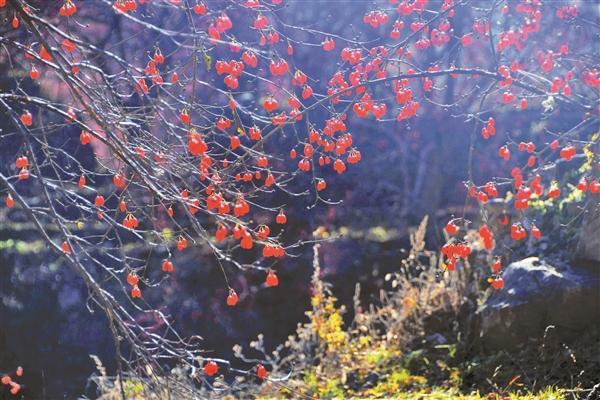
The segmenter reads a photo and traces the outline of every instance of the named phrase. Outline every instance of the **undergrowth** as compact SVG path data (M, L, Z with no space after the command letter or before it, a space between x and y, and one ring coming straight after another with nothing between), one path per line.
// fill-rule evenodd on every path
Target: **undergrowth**
M345 305L339 305L329 285L321 279L318 245L314 248L311 307L306 313L308 321L298 324L295 334L273 351L267 351L262 334L245 349L240 346L234 346L234 355L249 366L249 375L240 374L233 379L217 379L209 386L200 383L199 372L174 370L168 380L143 373L127 376L123 386L126 398L136 399L191 398L322 399L498 399L593 399L600 395L600 386L593 381L600 375L600 367L590 350L599 345L597 332L590 332L569 346L551 339L551 328L541 340L531 342L517 350L485 354L478 349L473 309L485 294L477 285L481 279L468 263L450 276L440 276L443 268L435 252L427 251L425 245L427 217L411 235L411 250L397 272L386 276L391 288L380 291L378 304L362 305L359 300L360 286L356 285L351 323L344 324ZM107 379L103 368L96 381L105 400L122 398L115 379ZM262 382L251 373L258 361L270 370L269 378Z

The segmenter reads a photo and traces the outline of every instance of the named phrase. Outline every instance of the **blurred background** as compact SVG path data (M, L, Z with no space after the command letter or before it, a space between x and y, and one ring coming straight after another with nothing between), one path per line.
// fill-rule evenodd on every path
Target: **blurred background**
M365 304L378 304L381 289L390 290L391 284L386 275L398 271L410 248L409 234L428 215L426 247L435 251L446 242L442 227L455 215L478 221L479 207L473 202L467 202L468 156L472 126L465 122L469 104L462 110L425 105L422 116L403 124L388 120L378 123L349 116L349 127L363 160L342 175L328 176L327 198L340 204L313 206L314 198L303 196L290 198L283 193L272 202L286 205L288 220L284 238L305 240L326 239L321 246L322 280L331 284L331 291L349 311L344 317L348 322L353 318L352 305L356 282L361 284L360 300ZM109 370L115 370L114 344L103 313L92 304L84 284L62 258L47 250L33 226L21 214L0 207L0 373L5 366L22 365L26 372L24 380L33 398L73 398L83 393L93 397L96 389L87 379L97 370L90 354L97 355ZM267 349L273 349L295 331L298 323L306 320L305 311L311 308L312 245L305 245L278 264L279 287L263 290L264 272L232 272L230 284L239 290L240 302L237 308L228 308L223 300L228 293L219 268L210 252L198 247L174 256L176 269L169 284L147 291L146 297L172 318L173 324L183 336L202 335L202 347L215 356L234 360L232 348L235 344L245 345L263 333ZM527 278L517 275L510 284L528 303L567 288L569 293L582 292L582 297L564 304L583 307L589 318L572 322L569 316L558 315L571 332L581 332L598 322L598 285L599 261L596 250L584 254L575 250L581 247L582 217L573 221L583 203L576 202L538 214L536 221L545 234L542 242L509 249L505 265L535 256L551 260L551 264L573 279L549 282L548 286L518 287ZM472 169L474 182L484 183L498 176L508 176L510 171L497 155L497 149L505 143L508 132L513 142L537 141L544 130L562 132L579 123L581 115L564 108L546 118L535 105L519 113L511 109L489 110L501 132L488 141L478 141ZM357 26L347 22L371 10L369 2L314 1L309 8L296 1L282 11L282 19L293 17L295 25L324 26L344 37L358 37ZM294 57L295 65L318 83L329 80L337 65L324 65L320 57L315 57L310 46L298 46ZM438 103L451 104L463 96L469 77L448 77L435 78L436 91L429 96ZM87 35L109 32L107 41L117 40L112 35L128 35L120 19L97 14ZM6 117L0 119L0 160L3 168L14 161L16 143L5 134L13 129ZM93 153L80 149L75 128L66 128L53 141L62 142L86 165L94 165ZM7 58L0 58L0 92L14 88ZM151 265L159 265L164 256L140 245L135 251ZM294 136L283 136L271 144L287 151L297 144ZM30 83L26 92L46 96L53 88ZM555 179L576 182L576 177L558 165ZM361 30L360 39L368 42L382 34L376 30ZM487 272L475 275L478 289L487 290ZM317 112L310 117L316 126L322 126L327 115ZM528 310L532 314L552 312L546 303ZM143 48L142 39L132 39L126 46ZM491 336L491 345L505 346L504 339ZM151 314L138 315L143 323L152 324ZM457 15L454 30L461 30L460 20L469 16ZM167 42L160 47L166 55L173 50ZM220 80L206 77L213 86L224 86ZM593 229L585 239L597 239L599 232ZM465 312L475 314L478 304L472 304ZM530 335L543 336L536 324ZM93 221L83 228L94 232ZM525 162L528 154L515 154ZM455 279L441 273L438 279ZM523 342L516 336L510 345ZM162 331L158 319L154 331ZM471 57L485 57L474 51ZM574 160L581 166L585 158ZM514 301L507 297L497 301ZM594 45L581 43L582 48Z

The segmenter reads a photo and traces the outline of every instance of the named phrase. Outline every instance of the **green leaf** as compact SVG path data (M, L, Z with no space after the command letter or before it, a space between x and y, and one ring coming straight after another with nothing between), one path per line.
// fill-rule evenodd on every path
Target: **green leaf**
M205 52L203 52L203 57L204 61L207 71L210 71L212 66L212 57L208 54Z

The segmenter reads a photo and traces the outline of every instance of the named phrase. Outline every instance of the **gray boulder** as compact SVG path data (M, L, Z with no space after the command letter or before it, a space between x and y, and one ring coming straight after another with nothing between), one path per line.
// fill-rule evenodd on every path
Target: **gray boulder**
M600 266L600 202L596 194L588 203L584 211L584 215L582 223L582 227L579 241L578 243L576 255L578 259L592 261L596 262L596 266Z
M503 273L506 288L494 292L478 310L482 343L483 347L488 350L510 349L529 340L542 338L547 326L554 325L553 335L560 340L569 341L588 329L600 329L600 269L597 265L576 267L565 263L556 262L552 265L534 256L510 264Z

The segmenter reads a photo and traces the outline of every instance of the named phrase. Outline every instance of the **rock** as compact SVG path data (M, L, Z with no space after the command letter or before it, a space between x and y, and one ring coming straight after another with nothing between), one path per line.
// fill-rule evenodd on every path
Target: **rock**
M480 333L483 347L487 350L511 349L529 340L542 338L547 325L555 325L553 332L559 340L568 341L587 329L600 329L600 268L579 267L557 262L552 265L534 256L510 264L503 273L505 288L492 294L477 312L481 328Z
M593 261L597 263L596 265L600 267L600 202L596 196L594 196L589 202L585 210L585 214L583 218L581 234L578 243L576 255L578 259Z

